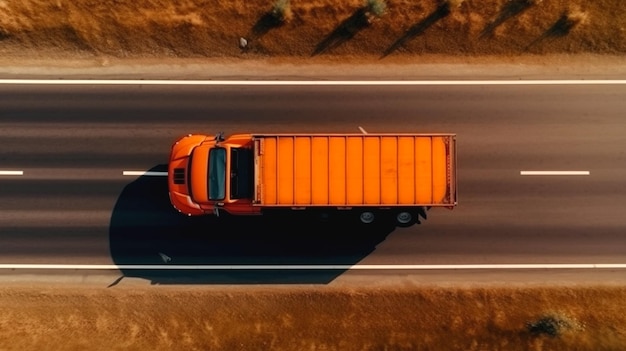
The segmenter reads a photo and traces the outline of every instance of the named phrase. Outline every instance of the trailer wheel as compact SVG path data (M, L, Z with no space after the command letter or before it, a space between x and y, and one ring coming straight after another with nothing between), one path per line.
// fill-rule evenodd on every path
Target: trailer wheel
M370 211L364 211L360 213L359 218L362 224L370 224L374 222L376 216L375 216L374 212Z
M414 214L408 211L401 211L396 214L395 220L396 218L396 224L400 227L407 227L411 226L417 222L417 218L416 214Z

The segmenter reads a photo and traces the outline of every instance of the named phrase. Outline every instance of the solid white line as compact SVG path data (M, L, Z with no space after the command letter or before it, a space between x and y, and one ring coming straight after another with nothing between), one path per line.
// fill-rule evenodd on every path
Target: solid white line
M124 171L121 173L125 176L167 176L168 172L147 171Z
M368 134L367 131L366 131L360 126L358 127L359 129L362 133L363 134Z
M153 80L145 79L127 80L51 79L0 79L0 85L213 85L217 86L232 85L247 85L252 86L257 85L266 86L270 85L281 86L343 86L347 85L351 86L360 85L370 86L381 85L397 86L404 85L425 85L429 86L436 85L622 85L626 84L626 80L388 80L350 81L315 80L301 80L297 81L289 80Z
M55 270L165 270L505 270L528 269L626 269L626 264L477 264L455 265L95 265L73 264L0 264L0 269L32 269Z
M520 175L525 176L558 176L571 175L575 176L586 175L590 175L590 171L520 171Z
M8 176L12 176L17 175L22 176L24 172L22 171L0 171L0 175Z

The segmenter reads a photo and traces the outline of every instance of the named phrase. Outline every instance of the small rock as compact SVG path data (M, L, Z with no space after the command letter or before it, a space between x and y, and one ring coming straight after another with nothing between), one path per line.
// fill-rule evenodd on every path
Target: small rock
M239 45L241 49L243 49L247 48L248 44L248 40L242 37L240 37L239 40Z

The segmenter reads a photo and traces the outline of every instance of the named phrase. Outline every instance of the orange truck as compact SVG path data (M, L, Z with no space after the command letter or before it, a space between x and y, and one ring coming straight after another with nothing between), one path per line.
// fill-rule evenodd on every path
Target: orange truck
M454 208L457 203L455 134L238 134L225 138L222 133L215 136L191 134L181 138L173 144L168 169L168 184L171 203L179 211L190 216L211 214L218 215L223 211L231 215L258 215L276 210L295 211L310 211L318 213L341 212L365 224L391 220L403 227L418 223L420 215L425 218L425 210L434 207Z

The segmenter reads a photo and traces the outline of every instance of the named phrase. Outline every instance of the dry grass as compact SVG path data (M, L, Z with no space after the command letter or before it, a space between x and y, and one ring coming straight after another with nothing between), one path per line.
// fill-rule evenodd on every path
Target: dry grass
M271 10L271 14L278 22L282 23L290 21L293 17L293 14L291 10L290 0L276 0Z
M153 287L100 289L70 288L39 290L32 288L4 288L0 292L0 350L48 349L63 350L114 350L118 349L163 350L441 350L621 350L626 343L626 288L621 287L475 288L422 288L418 289L364 288L356 291L326 287L299 289L245 287L224 289ZM551 324L559 330L553 335L538 330L549 330Z
M343 22L366 4L364 0L305 0L289 2L288 21L279 26L272 26L251 41L247 51L242 52L238 44L239 37L247 35L272 8L275 3L270 0L244 0L222 1L187 0L24 0L16 1L0 0L0 53L8 54L26 50L54 50L81 55L105 55L119 57L255 57L277 56L290 57L310 57L318 45ZM504 55L570 53L622 54L626 52L626 7L621 0L457 0L439 1L386 0L385 14L338 46L323 53L330 56L378 58L411 28L428 18L443 4L447 4L451 12L435 22L418 35L403 43L392 54L411 56L425 54L460 55ZM568 30L552 40L540 40L557 24L564 13L567 17Z

